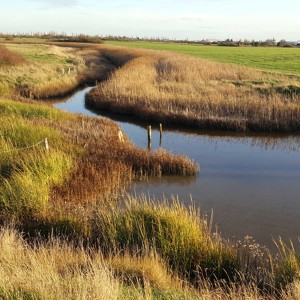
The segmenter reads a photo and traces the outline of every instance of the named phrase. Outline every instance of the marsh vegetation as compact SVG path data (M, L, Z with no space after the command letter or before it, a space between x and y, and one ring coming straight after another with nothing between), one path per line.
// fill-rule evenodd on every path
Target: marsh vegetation
M101 84L88 95L88 103L95 107L118 113L135 115L144 120L151 120L163 123L170 126L179 125L201 129L212 129L246 131L298 131L300 114L299 105L299 78L267 73L243 67L223 64L172 53L154 52L143 50L136 50L120 49L120 55L128 52L135 56L120 69L113 73L109 79Z
M261 96L258 92L251 93L257 79L264 79L269 90L268 75L235 67L226 69L221 65L184 57L184 65L181 56L115 49L105 46L87 47L77 44L71 49L68 43L61 48L54 45L12 45L7 48L22 60L13 59L9 66L2 64L0 112L0 219L2 227L0 234L0 296L5 299L52 299L54 294L57 298L90 299L231 299L243 297L250 299L291 298L299 296L300 262L296 252L279 241L280 256L272 256L267 249L261 248L248 239L237 245L223 240L197 208L184 206L177 199L158 203L144 197L124 196L123 191L134 179L143 180L149 176L178 175L194 176L198 171L198 166L188 158L161 150L153 152L136 148L124 134L124 141L118 138L120 129L114 122L101 118L92 118L63 112L33 100L65 94L89 79L109 79L100 83L90 97L98 105L100 96L105 95L106 105L114 105L111 101L120 102L114 110L125 113L136 106L145 118L151 118L161 110L165 122L177 115L183 115L186 120L192 120L200 107L206 124L221 122L221 128L248 129L243 120L233 119L231 113L242 114L270 130L276 125L278 130L298 129L293 121L298 118L297 94L288 95L285 103L280 93ZM195 85L193 77L197 75L205 98L211 101L197 103L200 86ZM251 94L254 106L250 109L250 100L237 104L246 94ZM62 75L61 68L71 68L76 65L76 72ZM263 114L266 118L261 121L261 101L268 104ZM228 96L229 102L221 96L230 85L232 89ZM279 75L276 84L286 84ZM285 115L292 116L288 121L281 123ZM235 86L236 81L244 83L242 88ZM46 137L49 144L48 150L43 142ZM19 85L23 91L28 88L29 93L19 92ZM217 84L225 78L223 87ZM115 72L108 76L116 68Z

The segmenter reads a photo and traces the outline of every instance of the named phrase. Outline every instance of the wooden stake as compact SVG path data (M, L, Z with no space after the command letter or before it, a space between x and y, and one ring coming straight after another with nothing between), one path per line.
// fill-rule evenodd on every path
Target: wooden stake
M152 132L151 125L147 127L148 133L148 141L151 141L152 139Z
M159 124L160 138L160 148L162 145L162 123Z
M49 147L48 140L49 139L45 138L45 145L46 151L49 151Z
M122 131L118 131L118 137L120 142L124 142L124 139Z

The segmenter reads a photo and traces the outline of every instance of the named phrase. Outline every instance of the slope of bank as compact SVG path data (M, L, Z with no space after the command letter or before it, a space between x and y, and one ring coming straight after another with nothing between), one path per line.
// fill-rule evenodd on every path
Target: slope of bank
M152 50L167 51L191 55L200 58L225 63L254 68L265 71L295 75L300 75L300 51L299 47L294 48L282 47L252 47L246 46L237 47L208 45L202 45L166 42L124 41L106 41L105 43L109 45L120 46L125 47L140 48Z
M93 107L117 113L133 115L141 119L161 122L168 126L180 125L193 128L246 131L300 131L300 107L299 103L300 91L300 82L298 77L291 77L277 74L265 73L248 68L212 62L174 53L162 52L124 48L117 48L120 56L132 54L133 58L110 76L108 80L98 85L87 97L87 103Z
M71 93L79 87L88 84L93 84L97 81L104 80L121 62L108 60L102 52L103 47L91 44L73 43L47 43L45 44L9 44L1 45L1 49L5 50L6 56L3 60L7 62L14 57L14 61L11 61L12 64L2 64L0 70L0 96L11 97L20 97L39 99L58 97Z

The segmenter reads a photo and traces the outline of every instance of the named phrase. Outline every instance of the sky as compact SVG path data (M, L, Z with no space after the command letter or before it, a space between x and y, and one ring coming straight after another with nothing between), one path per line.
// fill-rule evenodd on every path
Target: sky
M136 37L156 37L174 39L186 39L190 40L213 39L221 40L230 39L249 39L262 40L274 38L278 41L282 39L290 41L300 41L300 0L294 0L152 0L65 0L11 0L7 1L1 0L0 11L0 32L7 33L53 32L70 34L113 35Z

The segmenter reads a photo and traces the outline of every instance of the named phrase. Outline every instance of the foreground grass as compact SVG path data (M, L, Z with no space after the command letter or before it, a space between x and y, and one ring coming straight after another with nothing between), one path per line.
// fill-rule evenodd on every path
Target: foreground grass
M246 66L268 71L283 73L300 75L300 48L266 47L233 47L211 46L196 45L173 43L140 42L108 41L107 44L118 46L130 47L157 50L165 50L179 53L192 55L198 57L225 63L230 63L238 65Z
M216 235L215 239L210 235L206 220L202 220L199 213L192 207L188 209L175 200L170 206L167 202L156 203L144 198L140 201L133 199L126 200L126 209L116 209L115 207L110 211L99 211L95 218L95 225L96 234L100 240L100 244L107 252L111 251L117 253L122 249L127 249L132 252L137 251L146 252L150 250L154 250L167 261L171 269L181 275L182 278L187 278L191 281L198 280L202 277L212 280L217 279L229 280L234 278L236 271L239 267L234 251L221 242Z
M89 104L98 108L124 114L130 114L145 120L154 120L170 126L175 125L183 125L196 128L246 131L250 130L265 131L298 131L300 115L299 105L300 87L299 78L265 73L248 68L212 62L178 54L125 48L119 48L119 56L132 54L131 60L118 70L106 81L98 85L88 96L87 100Z
M131 236L128 247L135 238L147 243L147 248L137 246L134 251L121 244L118 252L101 250L101 245L109 246L105 241L101 241L100 249L82 244L77 245L66 241L65 237L61 239L50 237L47 242L40 240L29 243L14 229L5 227L0 230L0 295L2 299L53 299L53 295L58 299L279 299L296 299L300 296L299 279L299 259L293 251L289 251L289 256L284 256L281 261L273 262L272 266L275 270L275 278L265 264L259 264L260 256L252 251L253 245L249 249L244 245L244 253L248 253L240 263L245 265L244 269L236 269L238 279L234 281L218 281L216 276L212 282L205 274L206 270L202 264L197 265L199 271L193 281L172 267L170 259L176 262L175 257L161 258L163 245L174 247L169 250L180 258L192 258L197 252L188 252L192 256L181 257L182 251L192 249L197 250L192 244L204 238L209 238L208 228L198 219L198 226L192 220L192 225L188 224L194 217L187 210L168 207L143 202L141 206L132 206L127 208L121 216L114 216L107 212L105 220L122 219L125 213L131 215L128 219L126 229L128 230L133 217L137 217L131 226L132 231L127 231ZM252 276L249 280L246 276L255 270L262 280L284 279L289 281L281 281L277 288L272 285L266 285L267 289L262 289ZM191 226L195 228L187 235L194 238L185 245L182 239ZM111 235L113 227L110 225L97 233ZM166 237L165 233L172 237L170 241L160 240L162 244L157 243L161 237ZM223 254L230 250L234 256L236 250L228 245L227 251L223 246ZM211 235L211 241L215 246L220 245L221 241L215 240ZM147 216L152 209L154 218L152 222ZM146 230L152 230L152 234L143 236ZM178 243L182 243L180 252L176 252ZM153 232L153 228L161 226L160 231ZM172 219L176 215L184 219ZM200 241L200 254L203 249ZM148 248L150 242L154 248ZM160 221L155 224L154 220Z

